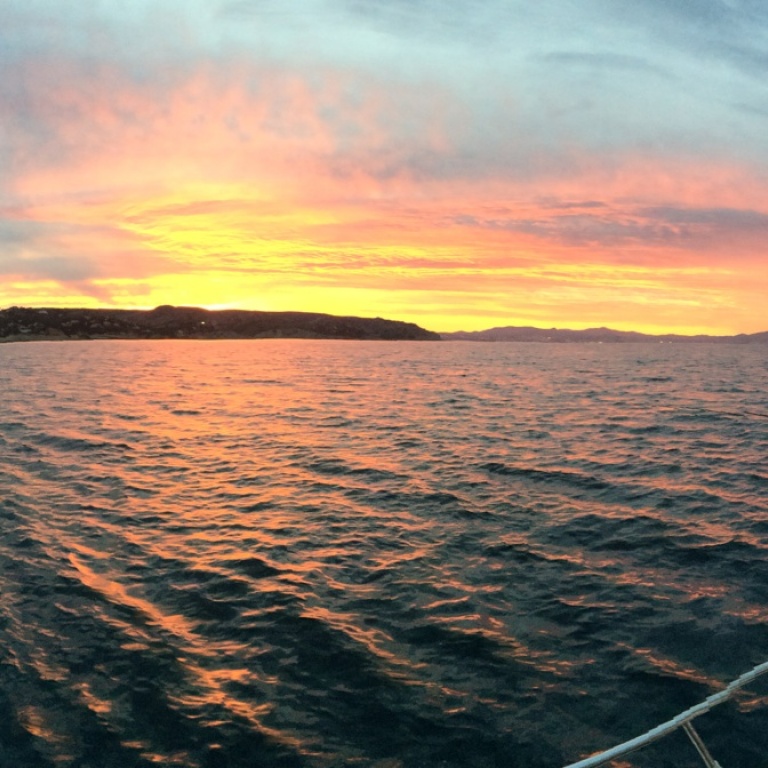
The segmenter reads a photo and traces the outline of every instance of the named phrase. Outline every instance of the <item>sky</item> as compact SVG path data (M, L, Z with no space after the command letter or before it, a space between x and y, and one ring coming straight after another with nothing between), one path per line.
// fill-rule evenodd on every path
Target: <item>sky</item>
M407 320L437 331L475 330L506 325L725 334L768 331L768 2L757 0L161 0L0 0L0 305L150 308L161 304L320 312Z

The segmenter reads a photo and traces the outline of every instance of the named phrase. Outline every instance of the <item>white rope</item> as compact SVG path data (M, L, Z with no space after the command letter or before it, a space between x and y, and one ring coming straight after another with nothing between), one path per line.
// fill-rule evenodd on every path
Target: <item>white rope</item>
M768 671L768 662L764 662L733 681L722 690L710 696L702 702L643 734L610 749L566 766L564 768L593 768L604 764L609 761L628 754L660 739L730 698L735 692Z

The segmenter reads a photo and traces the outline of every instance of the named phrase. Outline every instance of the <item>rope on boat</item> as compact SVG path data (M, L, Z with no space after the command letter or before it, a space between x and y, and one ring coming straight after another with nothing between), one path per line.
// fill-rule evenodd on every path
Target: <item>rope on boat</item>
M734 693L768 671L768 662L764 662L745 673L729 684L722 690L710 696L703 701L643 734L605 751L566 766L564 768L594 768L615 759L626 755L660 739L679 728L684 728L698 749L697 741L703 744L691 724L692 720L731 698ZM717 766L716 760L708 764Z

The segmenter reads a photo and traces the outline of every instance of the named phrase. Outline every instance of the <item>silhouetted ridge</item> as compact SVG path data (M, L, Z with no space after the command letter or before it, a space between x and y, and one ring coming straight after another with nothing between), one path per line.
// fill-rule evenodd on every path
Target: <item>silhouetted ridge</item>
M26 308L14 307L0 311L0 339L12 340L73 338L78 339L109 338L184 338L207 339L252 338L322 338L388 340L437 340L441 337L412 323L384 319L334 316L320 313L231 310L211 311L195 307L178 307L164 305L150 310Z
M493 328L481 331L442 333L441 337L445 340L540 342L558 343L579 342L608 343L646 342L685 342L692 343L699 342L722 343L768 343L768 332L727 336L667 334L655 335L629 331L619 331L603 327L581 330L559 329L555 328L545 329L533 327L518 327L511 326Z

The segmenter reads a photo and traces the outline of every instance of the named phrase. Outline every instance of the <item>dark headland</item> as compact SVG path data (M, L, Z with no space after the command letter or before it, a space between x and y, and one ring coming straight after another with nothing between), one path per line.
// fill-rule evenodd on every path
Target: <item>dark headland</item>
M441 335L426 330L412 323L378 318L344 317L318 313L229 310L212 311L194 307L161 306L151 310L45 308L13 307L0 311L0 341L87 339L226 339L285 338L359 339L364 340L439 340Z

